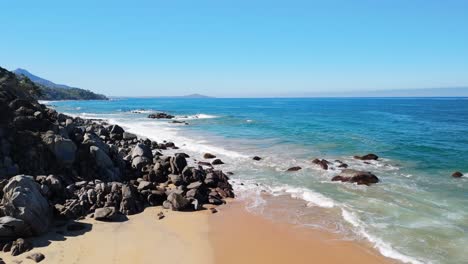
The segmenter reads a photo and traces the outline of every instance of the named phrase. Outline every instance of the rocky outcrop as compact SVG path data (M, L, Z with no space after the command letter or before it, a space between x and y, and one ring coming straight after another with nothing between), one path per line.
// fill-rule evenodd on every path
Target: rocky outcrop
M223 204L225 199L235 197L228 176L220 170L215 170L211 164L205 168L197 165L193 167L187 164L197 164L187 154L181 153L173 154L165 153L166 149L178 149L174 142L162 141L158 142L140 138L117 125L111 125L101 120L87 120L68 116L47 108L33 99L32 90L15 88L19 83L15 78L7 74L0 67L0 239L6 248L18 254L28 250L29 246L26 240L17 239L48 232L52 220L71 220L93 215L97 220L112 221L120 214L129 215L139 213L147 206L163 206L176 210L200 210L204 204L218 205Z
M452 176L453 177L458 178L463 177L463 174L461 172L457 171L453 173Z
M369 185L374 184L379 182L379 179L373 174L369 172L361 171L350 169L344 169L340 174L332 178L332 181L340 181L345 182L356 183L359 185Z

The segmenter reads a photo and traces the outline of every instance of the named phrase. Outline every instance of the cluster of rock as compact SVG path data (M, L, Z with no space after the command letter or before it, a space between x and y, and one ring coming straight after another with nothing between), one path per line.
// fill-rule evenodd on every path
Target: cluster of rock
M161 112L159 113L153 113L148 115L148 118L155 119L173 119L175 116L165 113Z
M335 160L335 166L341 170L339 174L335 176L330 180L335 181L340 181L344 182L355 183L359 185L370 185L379 182L379 178L370 172L351 169L347 169L349 165L339 160ZM311 162L324 170L329 170L329 166L333 163L324 159L315 159ZM374 154L369 154L362 156L356 156L353 158L366 161L369 160L377 160L378 156ZM287 168L286 172L293 172L301 170L302 168L298 166ZM261 160L258 156L257 159L254 158L254 160Z
M135 135L127 132L118 125L110 125L98 120L87 120L66 116L44 106L29 98L22 98L10 90L0 89L0 98L0 249L16 254L27 251L32 247L24 238L46 233L56 219L78 219L87 215L93 215L98 220L113 221L117 216L135 214L143 211L145 207L161 205L166 208L174 210L200 210L204 204L221 205L227 198L234 197L228 176L220 170L189 165L187 154L180 153L170 156L163 155L164 149L178 149L173 142L158 142L139 138Z

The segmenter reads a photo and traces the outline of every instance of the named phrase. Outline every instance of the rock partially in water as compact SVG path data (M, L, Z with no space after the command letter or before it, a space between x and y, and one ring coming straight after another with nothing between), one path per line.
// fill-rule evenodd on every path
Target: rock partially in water
M463 174L461 172L457 171L453 173L452 176L452 177L459 178L463 176Z
M293 166L295 167L291 167L286 170L288 172L293 172L298 171L302 169L300 166Z
M375 154L369 153L371 154L369 154L362 156L354 156L355 159L364 160L378 160L379 157Z
M312 162L317 165L321 167L322 169L327 170L328 170L328 166L329 162L327 160L323 159L319 160L321 159L314 159Z
M165 113L161 112L162 113L156 113L150 114L149 113L148 118L155 119L173 119L175 116Z
M359 185L369 185L374 184L379 182L379 181L378 177L371 173L372 172L361 171L350 169L344 169L339 175L332 178L332 181L340 181L345 182L356 183Z
M203 157L205 158L203 159L211 159L216 158L216 156L210 153L205 153Z

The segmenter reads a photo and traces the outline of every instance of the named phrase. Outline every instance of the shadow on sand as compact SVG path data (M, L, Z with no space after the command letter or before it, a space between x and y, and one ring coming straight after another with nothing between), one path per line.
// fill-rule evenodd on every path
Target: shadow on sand
M45 247L56 241L63 241L67 240L67 237L74 237L86 234L92 230L93 225L89 223L78 222L73 220L68 221L55 221L54 226L49 232L43 235L36 237L32 238L31 241L35 248ZM107 222L124 222L128 220L127 216L119 214L113 220Z

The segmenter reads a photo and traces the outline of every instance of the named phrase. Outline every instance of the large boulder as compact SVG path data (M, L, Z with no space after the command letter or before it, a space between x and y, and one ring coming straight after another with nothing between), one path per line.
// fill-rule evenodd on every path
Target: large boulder
M40 191L40 186L34 181L33 177L24 175L19 175L10 179L7 185L3 189L4 194L2 200L3 207L2 210L4 215L13 217L24 221L27 226L29 226L32 233L34 235L42 234L48 230L51 222L52 211L46 199L42 195Z
M177 174L181 173L187 165L187 162L184 154L176 154L175 156L171 157L170 161L171 169L172 173Z
M332 178L332 181L340 181L345 182L356 183L359 185L368 185L376 183L380 182L379 181L378 177L371 173L372 172L361 171L350 169L344 169L339 175Z
M96 146L92 146L91 145L90 150L91 157L93 157L101 175L101 179L108 181L116 181L120 179L120 176L119 171L114 165L111 159L110 158L103 150Z
M133 148L131 156L132 156L132 159L139 156L141 157L145 157L151 160L153 159L153 155L150 147L144 144L140 144L142 143L138 144Z
M173 192L169 194L167 198L167 202L169 202L171 206L170 207L172 210L177 211L185 210L190 205L190 201L184 197L180 194L176 192Z
M117 125L113 125L108 128L110 135L111 138L117 140L121 140L123 137L124 129Z
M102 207L104 208L99 208L95 210L94 215L95 220L104 221L111 221L115 220L116 216L117 216L116 211L114 207Z
M457 171L453 173L452 176L452 177L459 178L463 176L463 174L461 172Z
M132 167L137 170L140 171L146 165L150 164L151 162L151 160L146 157L142 156L136 156L132 161Z
M43 141L54 155L57 161L63 165L67 167L71 166L75 160L77 147L73 141L69 139L63 138L62 136L54 134L52 131L48 131L42 138Z
M134 186L130 185L126 184L128 185L123 185L121 190L122 194L122 199L120 205L120 212L126 215L130 215L138 213L142 211L143 210L143 206L140 200L139 199L139 194L137 190Z
M31 236L32 234L30 228L30 226L26 224L23 220L14 218L10 216L5 216L0 218L0 241L8 241L13 240L19 237L24 237Z

